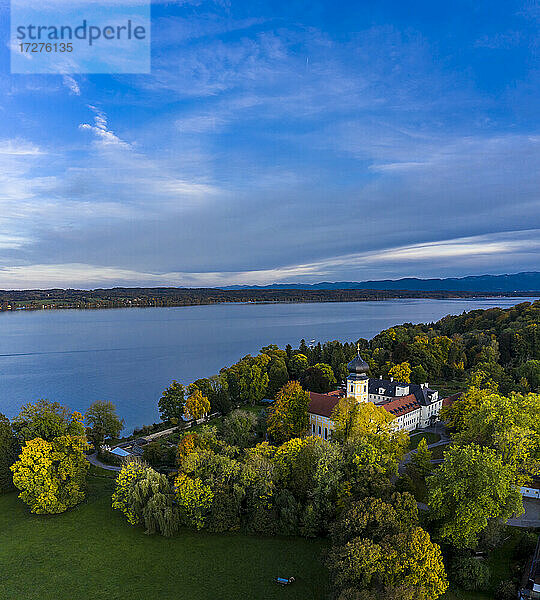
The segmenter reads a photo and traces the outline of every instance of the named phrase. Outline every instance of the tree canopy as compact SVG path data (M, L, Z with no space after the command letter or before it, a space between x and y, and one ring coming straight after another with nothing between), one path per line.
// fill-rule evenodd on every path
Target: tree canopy
M271 408L268 420L268 432L276 442L282 443L294 437L301 437L307 433L309 422L308 410L310 399L309 393L302 389L298 382L294 381L286 384L277 394L276 399Z
M164 390L158 404L160 414L163 420L168 421L174 421L178 422L182 417L184 413L185 395L185 387L174 379L169 387Z
M12 424L13 428L21 442L28 441L38 438L49 441L62 436L84 436L83 414L76 412L70 412L67 408L56 402L52 402L45 399L40 399L35 402L24 405Z
M95 450L99 452L100 448L103 443L105 438L117 438L124 427L124 421L117 416L115 407L112 402L98 401L93 403L85 413L85 420L88 427L87 436L93 443Z
M516 474L514 466L504 463L500 455L492 448L484 448L474 443L463 446L451 446L446 450L444 463L427 479L428 487L428 503L432 512L440 538L444 541L458 548L474 547L480 534L491 520L498 519L505 521L514 514L521 514L523 510L521 497L515 485Z
M23 446L19 460L12 465L13 479L14 485L22 492L18 495L30 508L31 512L39 514L54 514L63 512L77 505L84 499L85 477L89 464L84 457L83 450L85 443L80 437L72 436L58 436L49 441L40 438L36 438L26 442Z

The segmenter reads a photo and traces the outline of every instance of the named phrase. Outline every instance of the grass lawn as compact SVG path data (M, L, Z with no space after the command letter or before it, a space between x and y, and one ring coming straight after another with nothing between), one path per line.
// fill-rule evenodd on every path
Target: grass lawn
M431 432L427 432L425 433L421 433L413 434L410 438L410 449L416 449L418 445L422 439L426 439L428 445L438 442L441 438L440 434L436 434Z
M71 600L80 599L103 600L181 600L287 599L318 600L328 597L327 573L319 561L325 542L291 538L266 538L236 534L223 535L183 531L172 539L145 535L142 529L130 527L121 514L110 509L110 496L114 484L110 474L94 467L90 475L87 501L63 515L47 516L31 515L15 493L0 496L0 598L8 600ZM281 587L271 581L277 576L295 576L296 582L290 586Z

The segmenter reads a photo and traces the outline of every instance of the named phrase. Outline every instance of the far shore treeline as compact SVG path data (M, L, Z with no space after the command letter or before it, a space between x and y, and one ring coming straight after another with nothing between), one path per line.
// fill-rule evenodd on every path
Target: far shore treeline
M205 305L223 303L258 303L273 302L280 303L345 302L376 301L392 299L422 298L437 299L493 297L520 297L534 295L534 292L518 291L507 292L479 291L430 291L363 289L241 289L159 287L155 288L125 288L117 287L109 289L82 290L74 289L16 290L0 290L0 311L23 309L30 310L53 309L91 309L145 307L164 307Z

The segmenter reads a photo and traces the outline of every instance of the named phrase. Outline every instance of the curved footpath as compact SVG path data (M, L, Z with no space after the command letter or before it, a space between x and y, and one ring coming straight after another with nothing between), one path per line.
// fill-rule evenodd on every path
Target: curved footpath
M86 459L93 465L102 469L110 471L119 472L121 471L121 467L112 465L108 465L98 460L96 453L90 455L86 455Z

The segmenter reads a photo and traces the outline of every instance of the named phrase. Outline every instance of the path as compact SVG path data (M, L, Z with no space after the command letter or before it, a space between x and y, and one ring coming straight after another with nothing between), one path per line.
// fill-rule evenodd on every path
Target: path
M523 498L523 505L525 509L525 513L519 517L510 519L508 521L508 525L519 527L540 527L540 501L533 498Z
M108 465L98 460L96 453L89 455L85 455L87 460L93 465L102 469L110 471L119 472L121 471L121 467L112 465Z
M440 428L429 427L414 433L418 434L431 433L435 433L441 436L441 439L437 442L428 445L428 449L432 449L438 446L448 445L451 441L451 439L445 431ZM399 464L398 469L399 473L402 474L407 464L411 461L412 455L416 453L417 449L413 449L406 454L405 455ZM443 459L432 459L431 463L435 465L443 462Z

